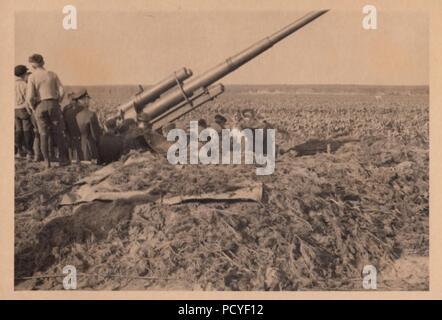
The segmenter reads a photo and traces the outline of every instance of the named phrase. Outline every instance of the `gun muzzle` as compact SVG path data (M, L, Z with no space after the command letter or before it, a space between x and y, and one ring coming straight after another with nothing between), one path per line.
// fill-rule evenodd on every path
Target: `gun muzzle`
M143 91L137 94L131 99L118 107L119 112L124 114L126 118L136 118L137 113L141 112L145 105L157 99L160 95L174 87L183 81L191 77L193 73L190 69L185 68L181 68L168 77L164 79L150 88L146 91Z

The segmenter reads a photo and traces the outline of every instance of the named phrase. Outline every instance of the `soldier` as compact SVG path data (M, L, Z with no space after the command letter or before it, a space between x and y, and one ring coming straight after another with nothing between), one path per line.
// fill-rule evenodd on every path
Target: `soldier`
M33 73L29 76L26 97L27 102L35 109L35 117L40 135L41 145L41 149L47 168L51 168L51 156L55 155L54 148L56 142L59 154L59 162L61 166L69 164L66 158L66 149L64 135L64 123L62 113L60 107L60 102L63 98L64 94L64 89L57 75L51 71L47 71L44 67L45 63L43 57L39 54L35 54L29 57L29 61L33 69Z
M81 136L76 117L82 108L73 98L75 95L75 93L70 93L69 96L70 102L63 109L63 117L65 122L65 126L67 135L67 141L69 148L69 154L71 159L76 159L77 165L84 158L81 146Z
M152 127L150 123L151 119L149 115L144 113L140 113L142 114L137 115L137 119L124 119L119 129L122 134L123 141L123 145L122 154L127 154L130 150L147 149L148 145L144 138L145 134L148 137Z
M145 113L141 113L137 115L137 124L138 128L142 129L143 131L147 131L152 130L151 118L149 114Z
M218 132L218 133L220 136L223 128L224 130L227 119L223 116L219 114L216 114L214 118L215 121L214 122L210 124L210 127L214 129Z
M162 128L162 133L165 139L166 137L167 139L167 136L169 132L170 131L174 129L176 129L176 127L175 123L169 123L165 125Z
M29 72L27 67L23 65L17 65L14 70L15 78L15 94L16 98L15 107L15 143L18 154L24 152L28 160L31 160L33 155L33 150L32 146L33 140L32 124L31 119L32 110L26 101L26 89L27 85L26 82L28 78Z
M77 91L73 94L72 99L80 109L75 117L81 138L81 144L82 160L88 160L86 161L96 160L99 164L101 161L98 146L102 132L96 113L90 110L89 107L90 97L86 89L82 88Z
M198 118L198 131L200 132L208 127L207 123L205 119L200 118L199 120Z
M250 128L257 128L262 127L262 124L257 120L257 116L255 111L252 109L244 109L240 114L240 125L241 129Z

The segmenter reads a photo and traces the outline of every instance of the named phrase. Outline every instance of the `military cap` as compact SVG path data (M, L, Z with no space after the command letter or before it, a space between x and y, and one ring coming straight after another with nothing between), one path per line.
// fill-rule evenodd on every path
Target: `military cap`
M78 100L84 97L88 97L90 98L86 89L84 88L80 88L76 90L75 90L70 97L73 100Z

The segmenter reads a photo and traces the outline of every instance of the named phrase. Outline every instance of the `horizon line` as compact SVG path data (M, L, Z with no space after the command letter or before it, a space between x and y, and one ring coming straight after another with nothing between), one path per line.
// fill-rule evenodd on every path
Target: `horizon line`
M318 84L310 83L298 83L300 84L292 83L278 83L268 84L264 83L260 84L246 83L233 83L229 84L222 84L225 86L346 86L373 87L377 86L390 87L430 87L430 84L361 84L339 83L330 83L325 84L317 83ZM148 84L135 84L127 83L125 84L62 84L65 86L141 86L151 86L156 85L156 83Z

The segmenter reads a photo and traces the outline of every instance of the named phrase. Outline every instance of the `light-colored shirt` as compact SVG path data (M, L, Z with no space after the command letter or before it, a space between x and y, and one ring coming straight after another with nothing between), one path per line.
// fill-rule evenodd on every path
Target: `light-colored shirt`
M64 90L63 86L58 77L54 72L45 70L44 68L36 68L28 78L28 82L26 99L29 104L33 106L37 105L41 101L45 100L54 99L59 101L63 98L64 94Z
M25 81L21 78L20 77L16 77L15 82L15 109L27 108L26 95L27 85Z

